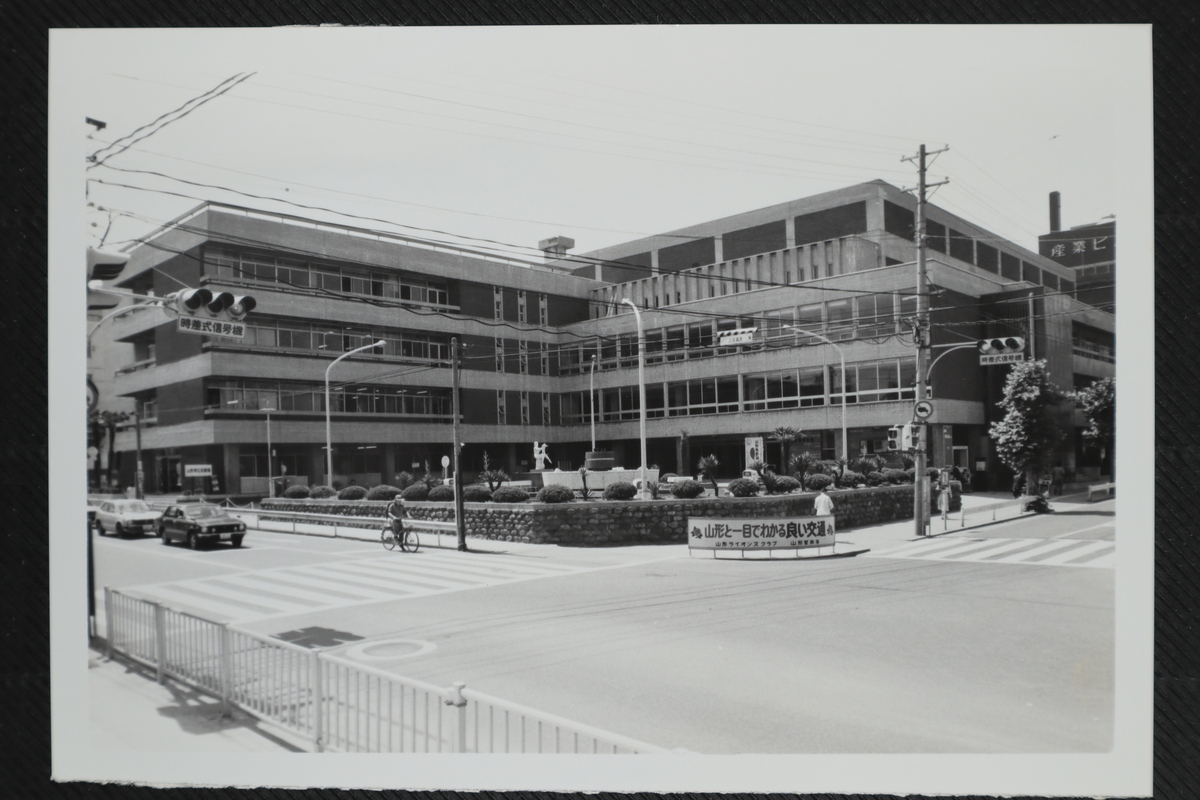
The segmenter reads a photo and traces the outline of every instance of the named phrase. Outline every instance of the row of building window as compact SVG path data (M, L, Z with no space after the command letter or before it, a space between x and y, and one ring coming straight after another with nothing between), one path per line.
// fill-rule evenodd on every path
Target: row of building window
M382 354L423 361L448 361L450 357L449 336L398 329L378 328L354 328L340 327L331 331L328 325L307 323L290 320L264 318L256 315L246 323L243 344L280 349L349 351L382 339L385 343Z
M449 389L365 385L330 387L330 407L333 412L386 414L449 419L452 415L453 400ZM209 383L206 392L206 404L209 408L231 410L267 410L313 412L325 412L325 384L274 381L228 380Z
M433 281L414 275L393 271L373 270L364 267L336 265L295 258L262 254L209 245L204 252L204 273L228 280L250 280L304 289L317 289L337 293L368 296L445 307L449 306L448 285L442 281Z
M520 391L518 399L518 415L517 419L521 425L532 425L530 399L530 393L526 391ZM496 390L496 406L497 424L502 425L510 424L508 409L508 399L506 390ZM541 425L551 426L551 394L543 391L540 395L541 405Z
M527 292L522 289L516 290L517 318L518 323L529 323ZM497 320L504 320L504 290L498 286L493 286L493 317ZM548 300L547 295L538 292L538 312L537 325L548 325Z
M720 377L646 384L646 417L656 418L837 405L905 400L915 399L915 358L900 358L847 365L844 378L840 366L795 369L751 375ZM587 391L561 395L561 413L564 424L588 423L594 414L599 421L637 420L640 412L638 385L601 389L592 398Z

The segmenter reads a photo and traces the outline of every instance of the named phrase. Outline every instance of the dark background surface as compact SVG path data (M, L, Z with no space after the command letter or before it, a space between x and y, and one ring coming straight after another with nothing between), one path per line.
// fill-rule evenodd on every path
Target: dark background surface
M0 6L3 73L5 208L0 216L7 250L2 276L5 300L0 325L7 343L8 391L0 394L0 412L7 423L0 451L4 472L4 571L0 599L4 615L0 664L0 790L9 797L100 798L358 798L420 795L448 799L463 793L318 790L157 789L50 781L47 490L53 480L47 458L46 345L46 175L48 30L52 28L318 25L617 24L872 23L1153 23L1155 119L1156 563L1154 797L1189 798L1200 796L1196 618L1198 549L1193 536L1197 518L1196 464L1200 462L1200 417L1194 397L1200 375L1196 359L1180 357L1197 338L1198 285L1190 251L1200 237L1196 189L1198 109L1197 12L1186 4L1161 2L967 2L955 1L833 3L779 0L610 0L600 3L559 0L490 3L485 0L414 0L402 4L377 0L202 0L178 3L144 0L8 2ZM540 792L482 794L545 799L571 796Z

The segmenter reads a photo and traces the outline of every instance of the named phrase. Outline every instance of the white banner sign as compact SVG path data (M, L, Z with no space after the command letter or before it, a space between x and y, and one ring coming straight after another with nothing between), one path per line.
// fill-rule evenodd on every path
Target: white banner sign
M765 461L764 441L763 437L745 437L745 468L749 468L749 465L758 461Z
M833 545L835 537L834 518L830 516L774 519L753 519L688 517L688 547L695 549L733 550L756 549L797 549Z
M178 330L191 333L240 339L244 339L245 333L245 323L211 319L203 319L181 315L178 319Z
M757 330L756 326L751 328L737 329L719 332L718 341L718 346L722 347L745 343L750 343L754 341L754 335Z
M194 477L211 477L213 474L212 464L191 464L184 466L184 476L189 478Z
M1023 351L1016 353L1008 353L985 355L980 355L980 365L986 365L1016 363L1023 362L1025 358Z

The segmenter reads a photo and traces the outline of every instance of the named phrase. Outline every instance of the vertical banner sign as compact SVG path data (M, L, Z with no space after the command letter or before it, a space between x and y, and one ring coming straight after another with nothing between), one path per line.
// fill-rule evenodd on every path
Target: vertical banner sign
M716 550L750 550L799 549L835 545L834 516L758 519L689 517L687 527L689 548Z
M765 461L764 442L764 437L745 437L745 464L744 468L749 468L750 464L756 461Z

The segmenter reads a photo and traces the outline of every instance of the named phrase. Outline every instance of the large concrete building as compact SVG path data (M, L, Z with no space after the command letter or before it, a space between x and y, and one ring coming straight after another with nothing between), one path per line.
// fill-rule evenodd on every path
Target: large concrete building
M639 459L637 323L626 299L638 305L645 330L648 461L665 472L694 473L697 458L713 453L731 477L744 469L748 442L768 435L767 460L779 462L768 432L785 425L803 431L791 451L841 456L843 416L851 456L884 452L887 427L911 419L916 362L911 330L916 282L913 197L880 180L579 255L565 236L545 239L543 262L508 260L457 247L218 204L205 204L160 230L133 250L123 286L160 296L184 286L223 289L257 298L242 338L196 334L163 309L149 308L111 322L109 338L133 346L133 360L114 377L115 394L136 399L143 412L142 453L148 492L192 488L230 494L264 494L268 470L293 482L325 484L325 374L335 357L376 339L386 342L383 352L350 355L330 370L334 485L392 483L397 472L436 469L451 449L451 337L461 342L462 467L468 478L488 459L514 474L533 468L533 442L548 442L552 465L565 471L582 466L595 423L597 447L614 451L617 465L636 469ZM968 466L993 486L1008 480L986 436L1008 367L980 365L977 350L948 346L1000 335L1026 336L1032 356L1047 359L1052 375L1064 387L1113 374L1113 362L1075 344L1082 335L1112 344L1113 314L1077 302L1073 270L929 205L929 267L933 331L931 463ZM191 487L182 468L189 464L211 464L213 478ZM720 333L754 328L750 341L721 346ZM1061 452L1069 472L1075 468L1074 439ZM118 439L119 451L135 449L131 430ZM132 482L132 458L124 458L123 478ZM1067 427L1079 421L1065 408Z

